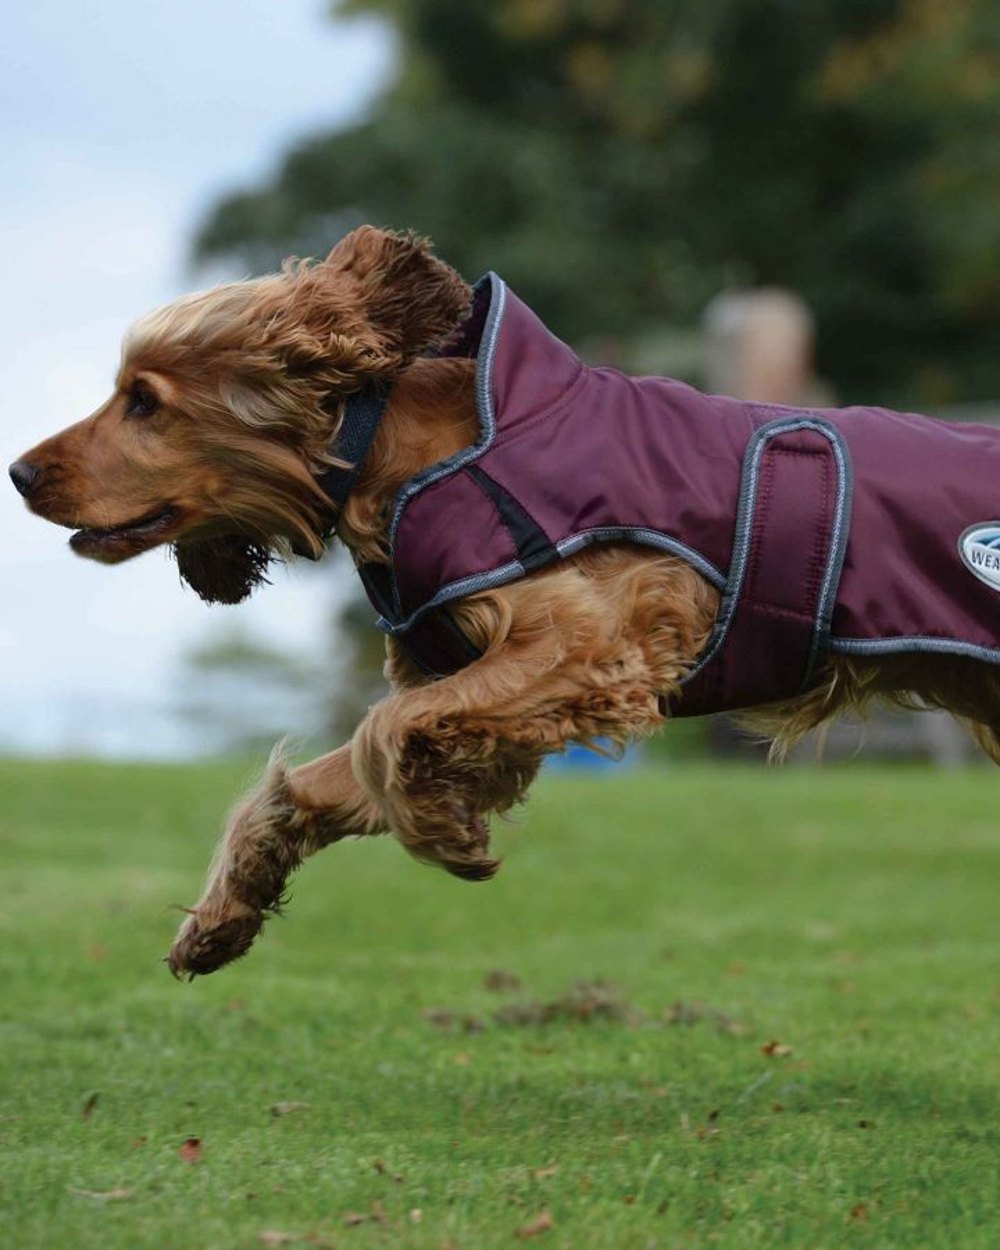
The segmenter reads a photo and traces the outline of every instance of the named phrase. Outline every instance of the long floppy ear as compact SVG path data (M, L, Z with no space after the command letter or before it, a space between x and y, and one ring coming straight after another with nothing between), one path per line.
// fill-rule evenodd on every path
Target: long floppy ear
M430 241L411 232L397 233L363 225L346 236L335 246L319 268L338 281L351 284L363 315L391 353L398 354L403 364L443 339L470 310L471 288L455 270L432 254Z
M237 533L211 539L183 541L175 544L173 550L181 578L205 601L211 603L236 604L247 598L258 585L267 581L265 574L271 557L266 548Z
M282 381L302 389L293 402L300 418L310 406L324 429L328 429L329 416L323 417L318 406L328 393L348 393L373 378L390 378L406 367L413 358L450 334L471 308L471 290L458 273L433 255L427 241L411 234L396 234L364 225L343 238L322 262L288 260L281 279L263 286L252 308L248 357L278 358Z

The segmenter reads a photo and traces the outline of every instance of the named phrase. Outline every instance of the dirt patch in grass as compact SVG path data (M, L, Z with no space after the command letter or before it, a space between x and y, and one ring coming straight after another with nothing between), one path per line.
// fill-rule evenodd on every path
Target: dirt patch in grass
M600 979L573 981L566 990L548 999L520 995L487 1013L436 1006L425 1008L422 1015L429 1024L444 1031L481 1032L489 1028L528 1028L565 1024L608 1024L628 1027L653 1026L672 1027L705 1024L719 1032L736 1036L744 1034L747 1028L731 1013L699 1001L677 1001L658 1013L644 1011L624 997L619 987L608 981ZM491 972L483 986L494 992L522 990L522 982L514 974Z

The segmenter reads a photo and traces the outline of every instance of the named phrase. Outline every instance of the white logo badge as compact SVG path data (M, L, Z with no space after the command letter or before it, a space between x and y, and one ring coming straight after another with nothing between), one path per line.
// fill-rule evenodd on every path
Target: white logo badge
M979 523L969 527L961 535L958 545L959 553L967 568L980 580L995 589L1000 591L1000 522Z

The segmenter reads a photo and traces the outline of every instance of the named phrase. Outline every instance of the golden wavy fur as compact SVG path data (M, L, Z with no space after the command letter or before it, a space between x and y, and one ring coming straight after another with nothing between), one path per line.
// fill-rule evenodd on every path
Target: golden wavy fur
M468 286L419 239L364 227L345 238L321 264L289 263L282 273L185 297L139 321L126 337L115 393L98 412L25 454L19 487L35 512L74 529L73 549L93 559L118 563L156 545L171 544L182 575L205 600L236 602L252 591L273 557L319 556L332 517L315 475L330 463L346 397L374 379L393 382L392 399L367 464L336 526L336 534L360 560L381 560L388 505L406 478L475 440L472 362L422 355L459 324L471 300ZM292 770L276 752L258 789L232 814L202 897L183 925L168 958L175 974L210 973L247 950L302 859L344 837L391 832L416 856L472 880L490 876L498 867L489 850L489 819L522 799L546 753L599 738L622 744L661 727L668 701L708 639L718 606L718 594L691 566L673 557L625 545L594 548L509 586L471 596L451 607L462 628L485 650L481 659L453 676L429 683L390 640L386 670L393 693L369 711L348 745ZM984 749L999 762L1000 675L996 669L957 657L922 655L833 661L813 692L746 714L746 723L774 740L777 752L844 710L863 710L872 699L947 709L970 723Z

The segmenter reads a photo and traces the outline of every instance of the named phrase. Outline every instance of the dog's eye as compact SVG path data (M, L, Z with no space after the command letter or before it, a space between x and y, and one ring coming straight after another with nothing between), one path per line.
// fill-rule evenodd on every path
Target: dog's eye
M159 407L159 401L157 397L149 388L140 385L133 388L129 395L128 406L125 414L132 417L149 417L155 414Z

